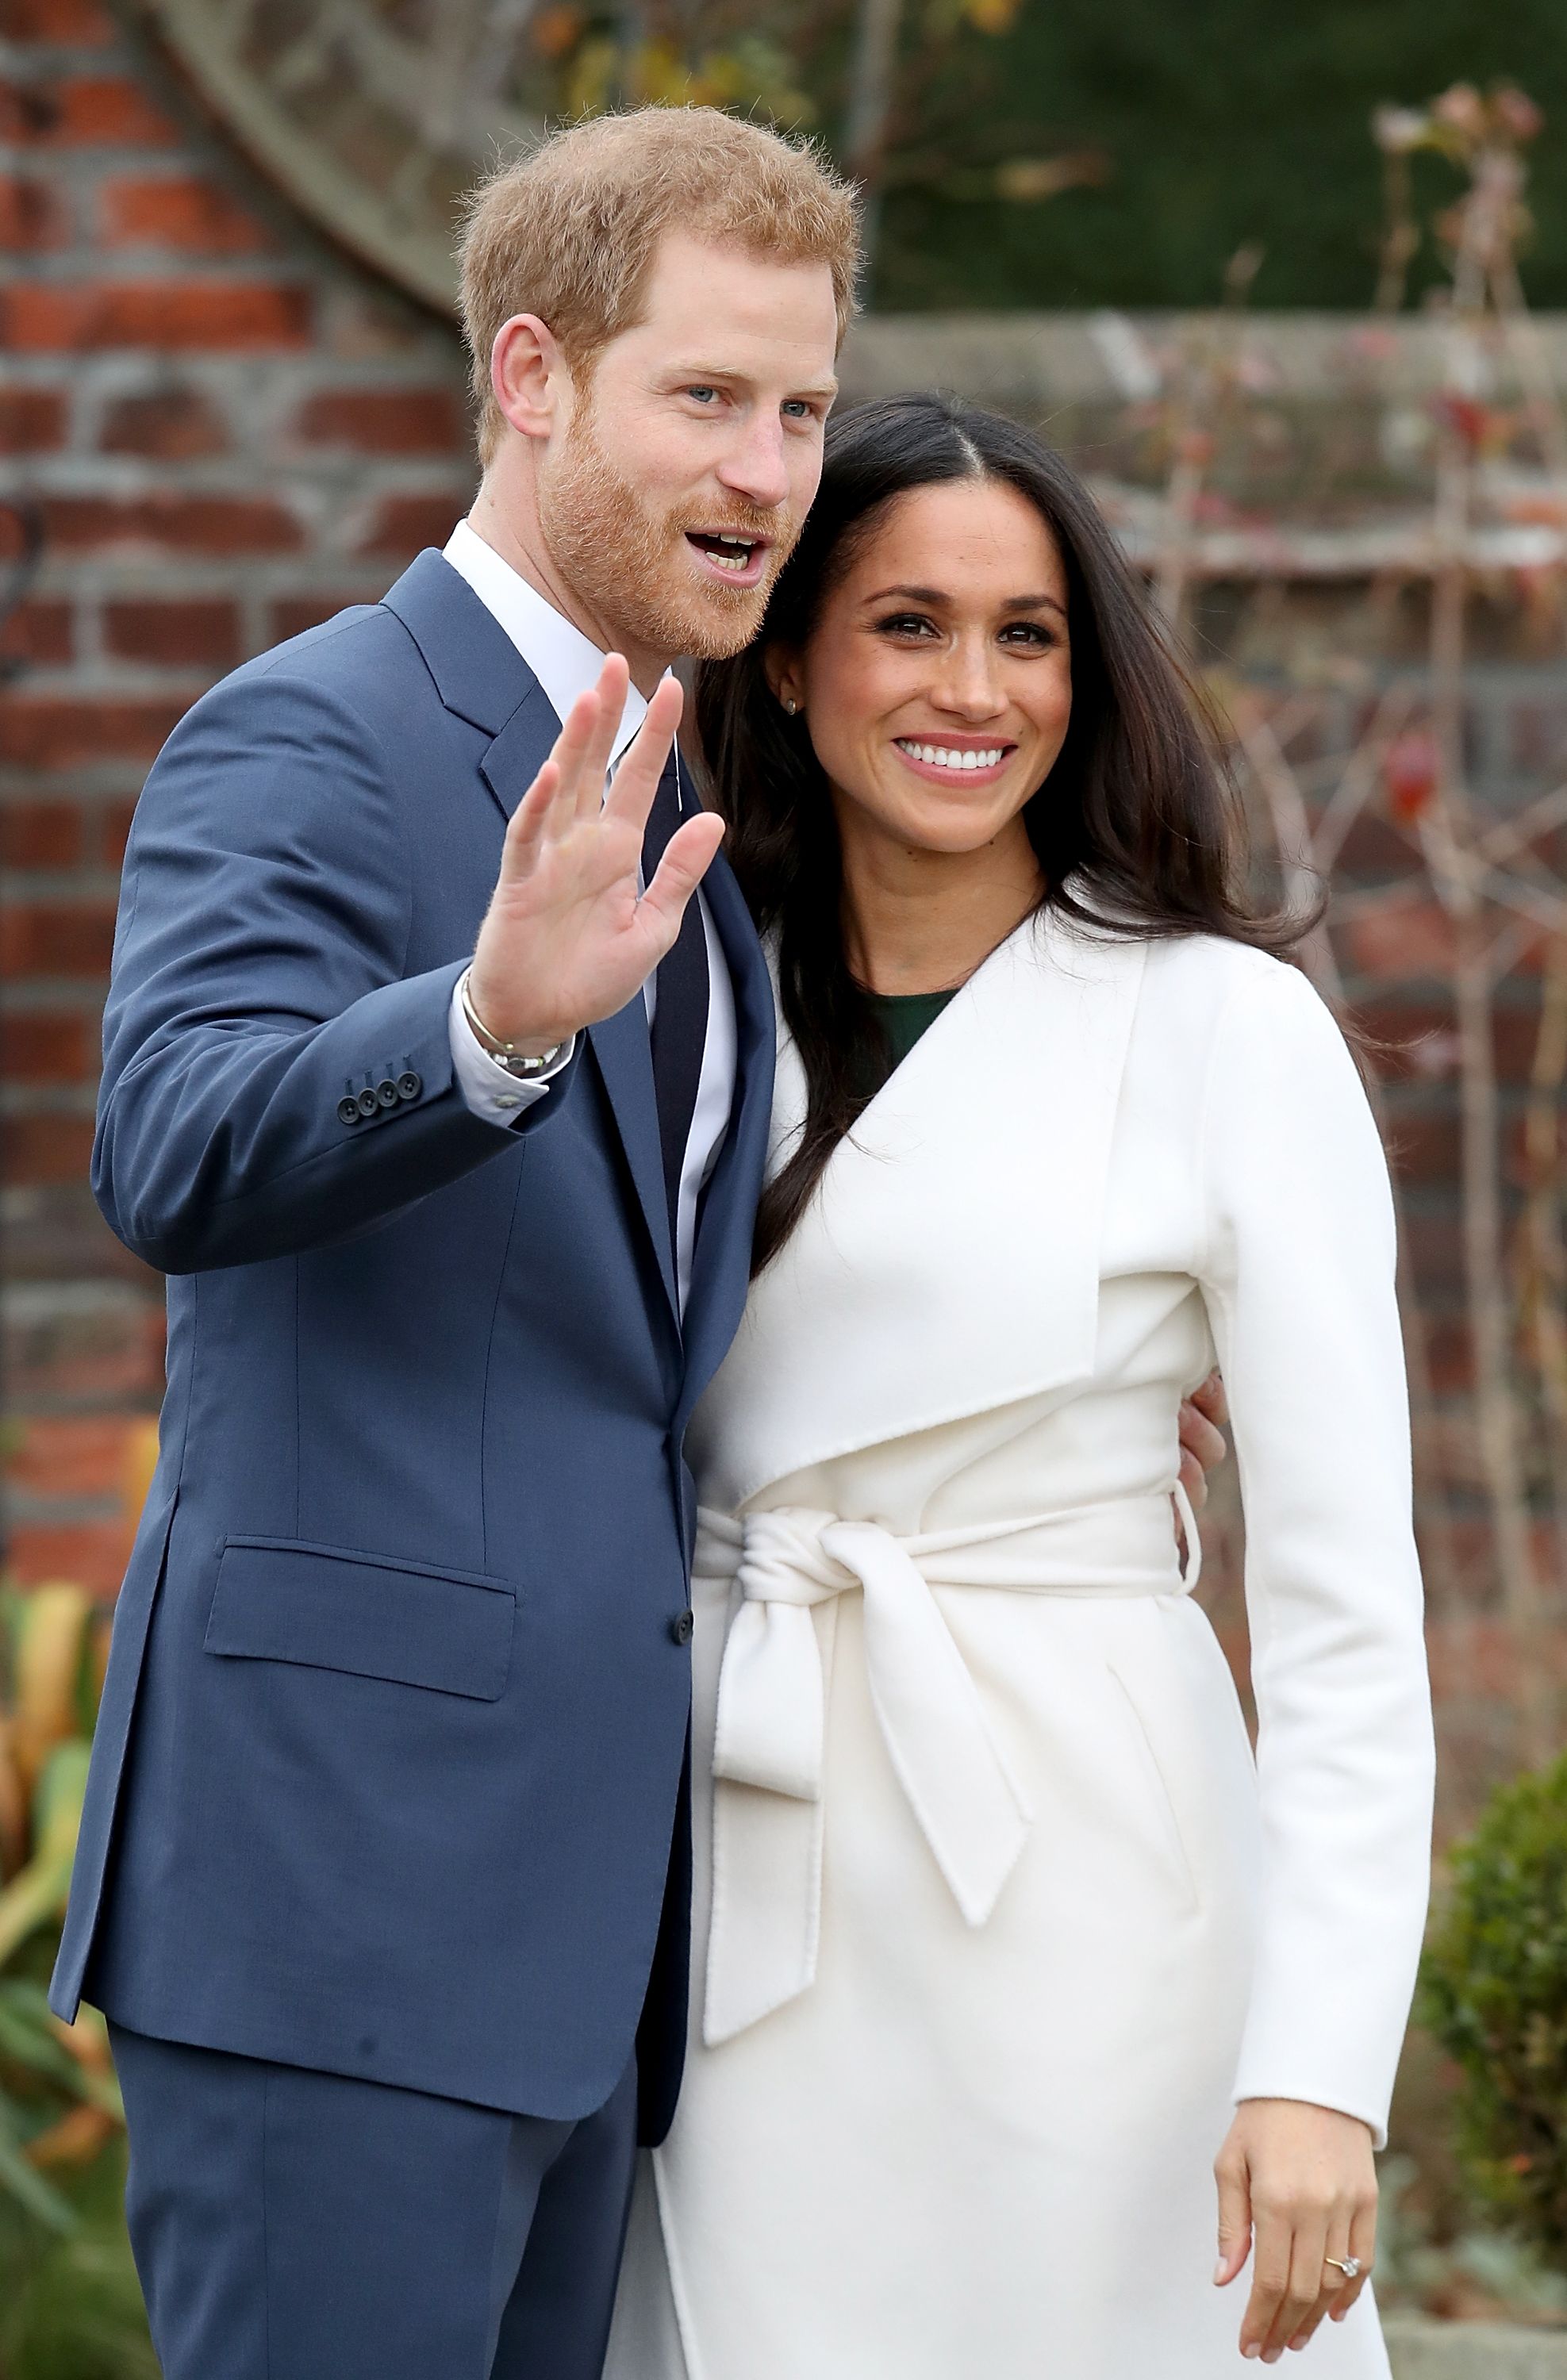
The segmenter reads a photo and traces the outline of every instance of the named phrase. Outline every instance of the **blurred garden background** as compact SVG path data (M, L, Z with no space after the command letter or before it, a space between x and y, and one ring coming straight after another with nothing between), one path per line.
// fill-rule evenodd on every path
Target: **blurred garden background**
M907 385L958 388L1040 425L1088 474L1209 694L1251 813L1259 871L1331 900L1306 962L1359 1026L1399 1177L1406 1324L1442 1758L1437 1915L1384 2177L1383 2302L1454 2321L1502 2320L1567 2338L1567 20L1556 0L1306 0L1269 16L1238 0L674 0L601 8L517 0L0 0L0 933L7 1551L0 1638L0 2380L133 2380L153 2371L117 2213L122 2147L101 2027L56 2028L43 2009L109 1614L149 1467L163 1353L160 1285L107 1234L86 1188L97 1035L125 832L145 768L188 702L243 658L384 587L467 507L474 477L450 298L452 204L477 168L552 119L627 102L710 100L812 132L867 188L869 310L848 343L844 401ZM1204 1597L1244 1672L1234 1479L1217 1497Z

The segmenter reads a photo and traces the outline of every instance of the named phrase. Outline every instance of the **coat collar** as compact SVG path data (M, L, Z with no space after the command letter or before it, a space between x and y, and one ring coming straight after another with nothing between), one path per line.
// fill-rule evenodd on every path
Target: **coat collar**
M754 1285L735 1342L693 1423L690 1447L706 1500L733 1512L771 1485L819 1462L1086 1379L1095 1365L1100 1241L1111 1144L1147 948L1142 942L1082 931L1049 914L1024 926L989 958L938 1017L832 1156L812 1204L784 1247ZM804 1115L804 1076L796 1052L785 1037L780 1044L771 1163L787 1155Z
M436 550L428 548L419 554L382 601L402 621L420 651L445 708L492 735L499 733L520 706L539 698L538 708L549 713L535 675L506 632L474 590ZM551 724L552 739L559 724Z

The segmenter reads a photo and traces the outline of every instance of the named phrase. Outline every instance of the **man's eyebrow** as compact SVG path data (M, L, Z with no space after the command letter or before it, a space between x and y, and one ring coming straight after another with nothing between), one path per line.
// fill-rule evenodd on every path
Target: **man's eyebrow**
M903 584L886 587L864 598L868 603L875 603L895 598L937 607L953 600L945 591L937 589ZM1000 607L1005 613L1020 613L1049 608L1066 617L1066 607L1051 593L1041 592L1008 598Z
M735 367L710 363L704 364L676 364L670 367L666 376L672 382L703 384L717 382L753 382L755 375ZM810 397L830 403L838 395L840 384L835 375L825 380L789 389L786 402Z

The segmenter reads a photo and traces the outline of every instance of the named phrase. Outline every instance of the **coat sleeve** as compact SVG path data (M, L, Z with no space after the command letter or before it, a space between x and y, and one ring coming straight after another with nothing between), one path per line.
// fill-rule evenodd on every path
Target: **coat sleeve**
M1231 1403L1243 1501L1265 1864L1257 1961L1235 2096L1281 2096L1325 2105L1363 2119L1381 2143L1415 1978L1428 1890L1433 1752L1419 1573L1412 1524L1408 1408L1394 1281L1395 1236L1386 1162L1364 1091L1336 1024L1296 970L1260 959L1248 965L1219 1024L1203 1118L1209 1245L1200 1274Z
M244 674L212 691L177 727L150 776L136 812L122 885L93 1158L93 1191L109 1225L131 1250L167 1273L257 1261L354 1237L514 1146L516 1135L471 1113L455 1079L448 1021L452 992L468 953L431 972L405 976L415 891L394 774L372 726L333 689L283 673ZM346 1123L344 1101L384 1083L402 1088L371 1116ZM520 1130L536 1129L565 1095L565 1078L525 1115Z

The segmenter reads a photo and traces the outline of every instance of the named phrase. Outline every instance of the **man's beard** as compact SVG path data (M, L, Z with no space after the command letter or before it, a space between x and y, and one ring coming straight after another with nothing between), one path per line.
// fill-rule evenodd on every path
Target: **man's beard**
M786 512L766 512L733 498L703 513L655 514L639 486L615 470L597 441L590 412L584 410L572 425L558 463L539 492L542 538L559 572L595 619L650 651L706 661L728 658L750 643L760 625L769 596L799 533L800 521ZM686 564L686 530L701 528L768 540L769 550L762 577L756 586L729 588Z

